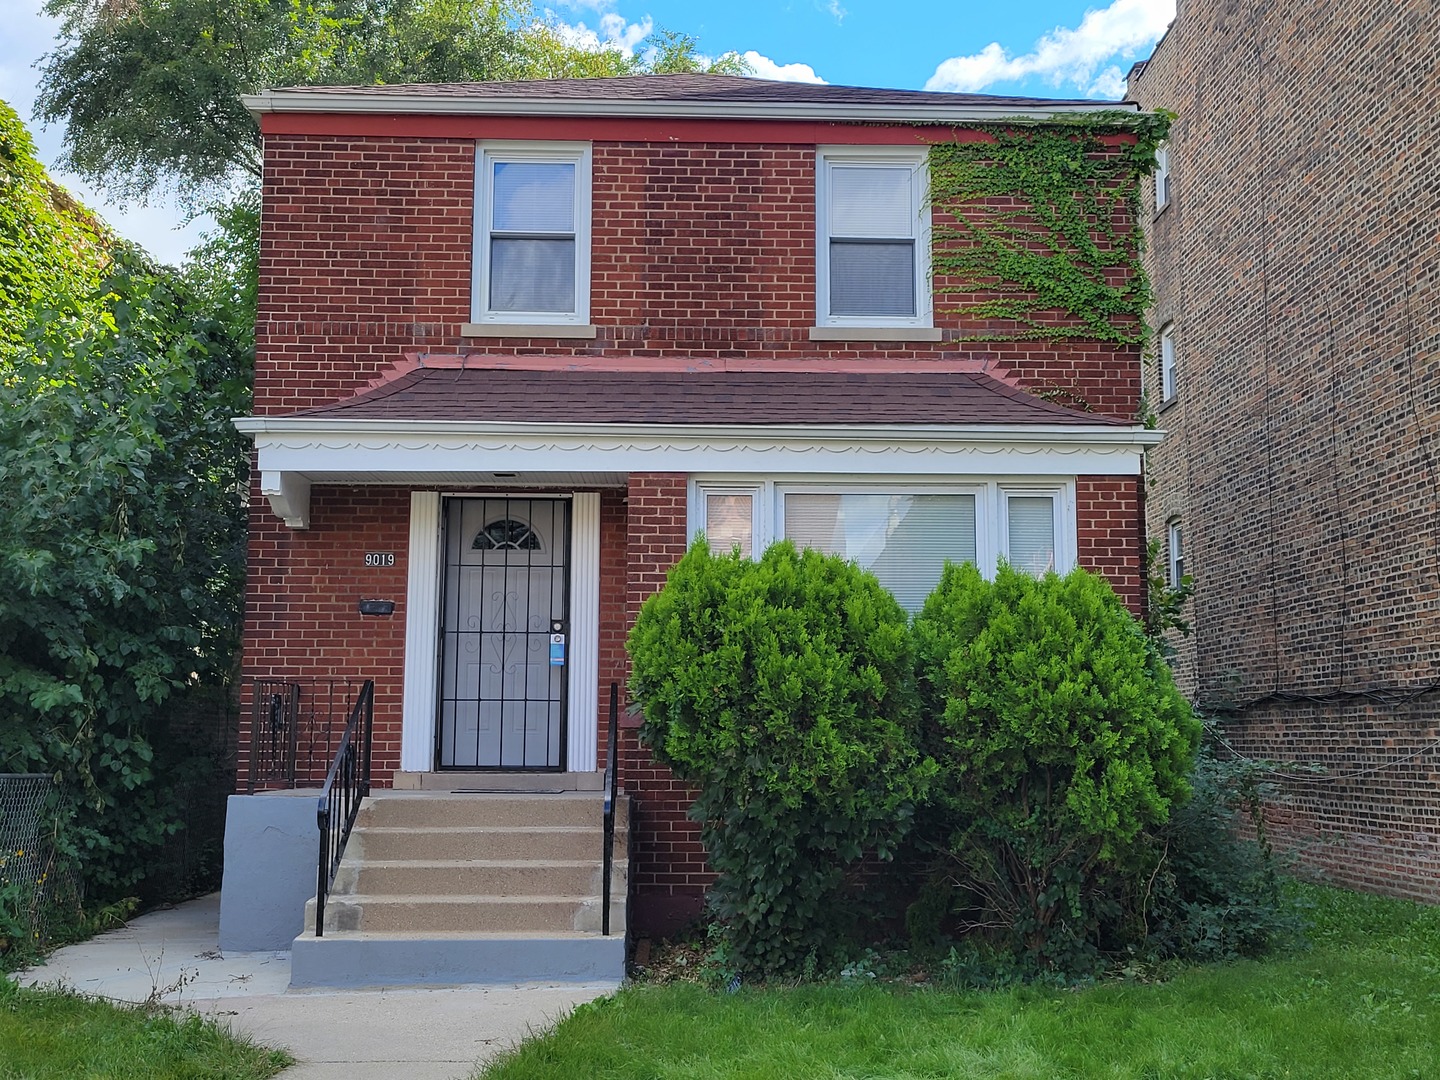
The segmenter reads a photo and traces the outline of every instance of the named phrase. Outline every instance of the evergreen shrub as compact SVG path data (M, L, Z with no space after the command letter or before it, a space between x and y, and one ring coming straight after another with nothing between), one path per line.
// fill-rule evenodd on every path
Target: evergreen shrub
M827 965L838 957L847 927L847 872L868 852L886 860L909 825L932 768L916 751L912 645L906 613L872 575L843 559L777 542L757 561L711 553L701 538L671 571L664 588L645 602L628 641L632 666L631 690L644 712L640 737L675 774L700 790L692 810L718 878L711 894L737 969L774 975Z
M1143 895L1143 877L1154 872L1158 853L1152 833L1186 797L1201 728L1160 657L1106 581L1083 570L1038 579L1003 565L992 582L970 564L948 567L915 622L919 697L928 728L926 746L940 764L927 830L942 850L941 877L954 885L956 906L968 928L985 930L1034 968L1078 973L1094 966L1101 952L1141 935L1130 901Z

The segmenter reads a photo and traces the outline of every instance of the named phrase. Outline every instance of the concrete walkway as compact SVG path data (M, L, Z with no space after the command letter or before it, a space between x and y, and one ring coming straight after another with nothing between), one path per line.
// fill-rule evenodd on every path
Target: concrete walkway
M90 994L127 1002L163 1001L212 1015L261 1045L286 1048L299 1063L281 1074L283 1080L354 1080L454 1080L469 1076L477 1065L551 1025L576 1005L616 990L615 983L576 985L545 984L355 991L289 990L289 953L281 952L221 954L217 946L219 897L215 895L134 919L126 927L53 953L46 964L18 976L25 985L61 985Z

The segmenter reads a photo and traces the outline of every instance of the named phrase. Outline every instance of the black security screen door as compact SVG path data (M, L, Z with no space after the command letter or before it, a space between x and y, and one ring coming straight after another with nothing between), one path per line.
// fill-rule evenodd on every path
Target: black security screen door
M438 765L442 768L563 769L564 763L568 606L569 500L541 498L451 498L446 505L444 594L442 606Z

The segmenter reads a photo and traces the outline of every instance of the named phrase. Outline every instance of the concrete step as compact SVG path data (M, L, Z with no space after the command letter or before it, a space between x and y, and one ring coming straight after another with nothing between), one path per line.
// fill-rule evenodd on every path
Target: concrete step
M501 827L589 827L599 833L603 822L603 804L600 792L461 794L434 792L379 792L366 799L357 818L356 827L421 827L428 828ZM628 827L628 799L621 796L616 803L616 828Z
M537 981L585 983L618 982L624 977L625 939L621 928L608 937L570 931L539 935L509 934L378 933L327 931L323 939L305 934L295 940L291 955L291 986L350 988L417 985L512 984Z
M600 858L585 860L374 860L369 858L341 865L331 894L410 895L448 896L463 895L516 898L540 895L600 895L603 885L603 870ZM625 896L627 864L619 860L612 866L612 895Z
M511 827L462 827L443 829L400 827L357 827L347 846L347 856L352 852L363 860L528 859L574 860L601 857L603 840L596 826L515 826ZM627 838L623 830L616 830L615 852L622 857L626 850Z
M335 931L477 934L547 934L576 931L598 932L601 928L602 905L598 895L568 894L509 897L459 895L375 894L340 894L329 897L326 908L326 934ZM623 892L611 902L611 933L623 936L625 928L625 905ZM313 897L306 905L306 928L313 937L315 903Z
M443 772L401 773L395 776L395 789L447 792L517 792L602 791L605 781L605 771L585 772L524 772L508 770L448 770Z

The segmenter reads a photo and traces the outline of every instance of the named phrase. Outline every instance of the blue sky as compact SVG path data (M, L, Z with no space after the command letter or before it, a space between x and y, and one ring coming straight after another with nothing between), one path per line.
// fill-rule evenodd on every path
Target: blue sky
M1117 98L1123 95L1123 76L1133 62L1146 57L1174 14L1174 0L1040 0L963 4L950 0L681 0L553 0L535 5L538 14L558 24L577 42L643 54L663 28L694 35L707 56L733 50L745 56L760 77L867 86L1065 97ZM40 13L41 0L0 0L0 95L29 122L36 77L32 64L54 45L55 23ZM165 199L148 206L121 206L53 167L55 176L126 235L165 261L178 262L208 223L202 219L180 229L183 213ZM43 161L52 168L61 153L61 130L42 130L31 124Z

